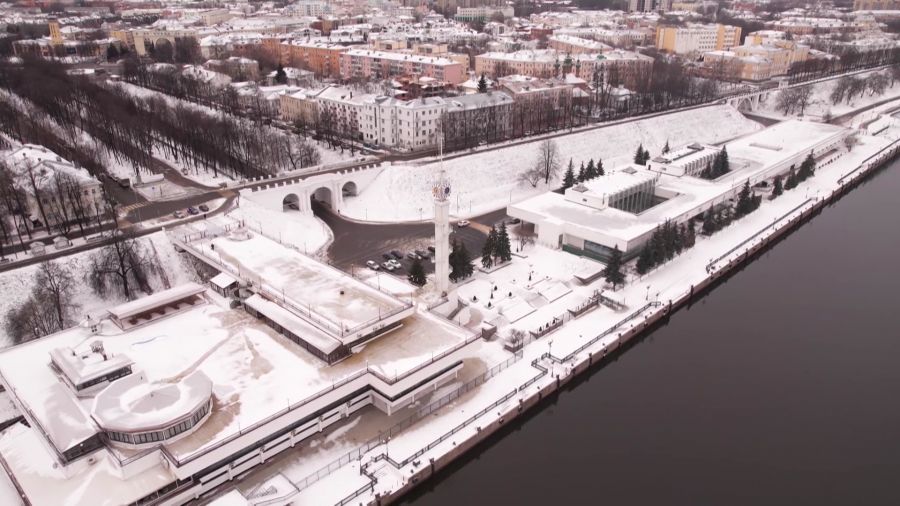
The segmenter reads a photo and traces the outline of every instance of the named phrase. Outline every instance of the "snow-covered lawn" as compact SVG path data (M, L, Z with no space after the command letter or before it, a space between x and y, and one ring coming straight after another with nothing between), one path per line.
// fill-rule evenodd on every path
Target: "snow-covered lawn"
M759 124L746 118L731 106L717 105L556 137L554 141L558 147L562 168L548 187L556 187L570 158L577 169L583 161L602 159L605 168L629 161L640 143L655 157L667 142L673 147L693 142L718 143L761 129ZM451 212L455 217L469 217L495 210L548 190L542 180L536 187L520 180L521 174L534 164L541 140L522 145L501 148L446 160L443 165L452 183ZM442 167L438 161L418 165L394 165L388 167L356 197L346 198L342 214L355 219L373 221L408 221L429 220L434 216L431 183Z
M872 95L867 91L849 102L843 101L838 104L832 104L830 96L840 78L812 84L813 90L810 102L805 111L805 117L820 119L829 112L832 116L839 116L876 103L893 98L900 98L900 81L894 83L893 87L887 87L883 95ZM777 107L779 92L774 92L764 101L760 103L760 108L751 113L773 118L784 119L795 116L784 115ZM856 79L864 79L875 72L868 72L855 75ZM886 70L876 72L887 72Z
M185 257L175 251L173 246L166 235L160 232L139 239L140 243L147 248L151 256L158 257L162 276L152 283L154 289L162 289L179 284L196 280L196 274ZM105 309L123 303L124 299L117 297L102 298L96 295L84 280L89 272L90 258L96 250L88 250L52 261L62 263L76 280L74 299L80 307L79 314L97 316L101 315ZM0 273L0 291L5 294L0 300L0 348L12 345L11 339L6 335L5 326L8 313L25 302L31 293L35 273L38 269L38 264Z

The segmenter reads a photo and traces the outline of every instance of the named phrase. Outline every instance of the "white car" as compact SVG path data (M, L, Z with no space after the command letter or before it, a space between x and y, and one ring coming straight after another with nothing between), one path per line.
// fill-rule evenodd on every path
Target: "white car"
M457 227L459 228L463 228L469 226L470 224L471 223L467 220L459 220L457 223Z
M390 272L391 271L395 270L394 264L389 261L386 261L381 264L381 267Z
M380 266L374 261L370 260L366 262L366 265L371 269L375 271L379 270Z
M402 264L398 261L396 259L392 259L387 262L387 263L391 265L393 270L403 269L402 268Z

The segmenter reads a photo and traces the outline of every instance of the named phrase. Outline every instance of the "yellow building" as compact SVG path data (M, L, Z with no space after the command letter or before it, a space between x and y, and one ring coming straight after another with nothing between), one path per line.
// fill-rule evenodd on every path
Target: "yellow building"
M702 53L714 51L728 50L740 44L741 27L719 24L702 25L698 24L690 24L685 26L660 26L657 30L657 49L665 52L679 54Z

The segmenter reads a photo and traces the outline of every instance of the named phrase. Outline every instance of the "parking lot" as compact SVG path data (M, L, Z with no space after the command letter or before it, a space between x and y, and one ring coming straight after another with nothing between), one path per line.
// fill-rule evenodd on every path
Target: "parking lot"
M368 224L349 221L337 216L324 206L314 204L314 211L331 229L334 235L334 241L329 248L328 253L329 258L334 265L346 271L359 268L366 268L366 262L372 260L381 265L386 259L382 256L394 250L402 253L403 258L399 260L402 268L393 272L397 275L405 277L412 262L407 256L410 251L418 250L428 251L428 247L433 245L434 225L429 223L405 224ZM489 226L507 217L504 209L470 219L473 225L463 228L454 227L450 238L463 242L473 258L480 256L486 236L478 224ZM430 256L422 263L428 273L433 272L434 264Z

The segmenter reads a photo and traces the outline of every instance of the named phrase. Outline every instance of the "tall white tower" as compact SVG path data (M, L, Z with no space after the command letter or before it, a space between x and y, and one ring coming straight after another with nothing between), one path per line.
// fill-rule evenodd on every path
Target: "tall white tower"
M438 290L442 293L449 291L449 279L450 269L449 262L450 246L449 242L450 230L449 216L451 187L444 170L441 170L438 178L434 181L432 190L434 201L435 238L435 280Z

